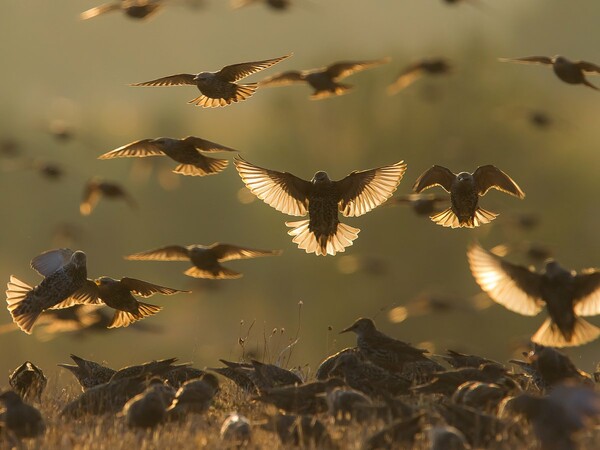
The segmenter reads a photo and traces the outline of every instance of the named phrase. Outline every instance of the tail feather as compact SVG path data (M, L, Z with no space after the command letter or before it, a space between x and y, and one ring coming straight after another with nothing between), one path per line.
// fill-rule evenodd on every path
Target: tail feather
M107 328L113 328L126 327L135 322L144 318L155 314L159 312L162 308L162 307L154 305L141 302L138 302L138 313L133 313L119 310L115 311L113 319Z
M226 168L228 164L228 160L222 159L210 158L206 157L205 165L195 164L181 164L176 167L173 171L175 173L191 176L203 176L210 175L218 173L222 171Z
M570 340L567 340L558 327L549 317L546 320L530 340L533 342L545 346L554 347L558 348L583 345L600 337L600 329L582 318L576 318L574 329Z
M333 96L338 96L346 94L353 87L345 84L338 84L333 91L329 90L315 90L310 97L313 100L317 100L322 99Z
M308 253L314 253L318 256L323 255L334 255L338 252L344 252L346 247L350 246L357 237L360 230L342 223L339 223L335 234L330 236L322 236L319 240L309 228L309 220L302 220L304 221L286 222L286 226L294 229L288 231L288 234L295 237L291 240L297 244L300 249L304 249Z
M468 228L472 228L491 222L499 215L478 207L476 210L473 218L462 223L450 207L441 212L430 216L431 220L437 224L444 227L457 228L463 227Z
M216 98L208 97L203 94L189 101L188 104L192 104L203 107L208 108L221 107L226 106L232 103L236 103L245 100L254 94L258 87L258 83L249 83L251 84L236 85L232 95L226 98Z
M194 265L184 272L184 274L195 278L216 279L234 279L241 278L242 274L238 272L229 269L221 266L218 271L204 270L199 268Z
M7 284L6 298L7 304L7 308L11 314L14 323L25 333L30 334L34 324L38 318L42 311L27 295L34 289L22 281L11 275L9 282Z

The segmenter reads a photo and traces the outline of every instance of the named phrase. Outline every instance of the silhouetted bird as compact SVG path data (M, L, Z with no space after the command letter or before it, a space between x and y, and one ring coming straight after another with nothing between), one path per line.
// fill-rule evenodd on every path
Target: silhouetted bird
M221 375L233 381L239 388L248 393L257 394L260 389L268 387L269 386L256 386L261 384L255 371L254 366L248 363L238 363L220 359L219 361L227 367L213 368L208 369Z
M87 10L80 14L80 19L85 20L90 19L109 12L121 10L129 17L133 19L146 19L157 13L163 6L165 0L116 0L110 3L106 3L96 7Z
M532 368L542 381L544 390L549 390L555 385L567 382L575 382L581 384L594 385L590 375L578 369L569 357L565 354L551 347L545 347L536 345L533 351L528 353L527 356Z
M502 62L508 62L526 64L535 64L550 65L558 78L564 82L570 84L582 84L598 91L598 88L589 82L586 78L586 74L592 74L596 75L600 74L600 66L586 61L571 61L564 57L557 55L552 57L542 56L534 56L518 58L498 58Z
M230 446L240 448L250 444L252 437L252 427L248 418L237 413L232 413L226 417L220 429L220 434L221 440L225 441L229 447Z
M333 448L333 442L329 434L325 425L316 417L309 415L303 415L299 416L295 415L275 414L267 417L267 423L261 424L261 428L268 431L276 432L282 444L286 445L290 444L296 446L300 446L304 448L313 448L326 449Z
M439 211L439 205L448 202L448 198L431 194L410 194L406 195L389 198L388 205L405 205L410 206L415 213L420 216L429 216Z
M384 64L389 62L391 58L383 58L378 60L358 61L346 61L334 63L324 68L300 71L287 71L265 78L258 84L263 87L269 87L284 86L296 83L301 83L305 82L311 86L314 90L310 98L316 100L346 94L353 86L341 83L338 81L357 72Z
M96 206L101 197L114 200L121 199L123 200L133 209L137 208L137 204L126 190L121 185L103 180L98 177L94 177L87 182L84 188L83 197L80 206L80 213L86 216L90 214Z
M396 78L394 82L388 86L388 93L392 95L407 87L423 76L428 75L444 75L451 72L452 67L449 61L446 58L436 57L434 58L425 58L409 65L402 70Z
M462 353L452 350L446 350L447 355L441 355L440 357L450 364L454 368L460 368L467 367L478 368L484 364L496 364L500 366L500 364L492 360L482 357L475 355L470 355Z
M11 275L6 291L8 308L14 321L25 333L30 334L33 327L38 317L45 309L69 307L78 302L83 303L89 296L85 289L87 277L86 256L84 252L64 248L45 252L31 260L31 267L45 278L39 285L33 288Z
M127 378L136 378L149 379L155 377L161 377L176 367L182 367L189 366L189 363L174 365L178 358L166 358L168 359L156 360L137 365L128 366L120 369L113 374L111 378L111 381Z
M294 385L303 383L303 381L297 374L290 370L278 366L274 364L264 363L254 360L250 360L255 371L257 380L255 382L259 388L259 390L263 390L265 387L270 388L280 387Z
M228 164L228 160L211 158L205 156L202 152L211 153L225 151L237 151L231 148L193 136L189 136L182 139L167 138L163 137L152 139L142 139L123 146L102 155L97 159L107 159L129 157L167 156L180 164L172 171L179 174L194 176L202 176L215 174L224 170Z
M198 74L179 74L139 83L132 84L131 86L142 87L183 86L189 85L197 87L202 94L187 103L198 106L207 107L219 107L245 100L255 93L258 83L238 84L236 82L250 75L270 67L282 61L292 55L286 55L278 58L261 61L241 63L227 66L216 72L202 72Z
M29 361L26 361L12 372L9 376L9 383L12 389L24 399L27 400L34 399L40 402L41 400L41 396L47 384L47 379L41 369Z
M0 402L4 403L5 409L3 416L3 422L7 430L19 439L26 438L34 438L43 434L45 430L45 423L39 411L34 407L24 402L16 392L12 391L5 391L0 396Z
M467 254L471 270L478 284L493 300L514 312L529 316L537 315L545 305L549 317L531 339L534 343L554 347L561 347L582 345L600 337L600 329L578 316L591 316L600 314L600 270L590 269L578 273L564 269L555 260L548 260L544 272L538 273L525 267L511 263L485 250L478 245L474 244L469 247Z
M192 367L190 367L186 364L187 365L183 365L175 366L163 375L164 378L169 385L176 389L177 389L186 382L195 379L202 378L206 372L203 370Z
M407 420L401 419L391 423L367 439L361 448L364 450L372 450L381 449L390 450L394 448L412 448L416 435L421 432L422 428L421 420L424 415L418 414Z
M115 370L96 362L90 360L86 360L71 353L70 357L77 365L73 365L61 363L57 365L69 370L76 378L83 390L84 390L103 384L108 383L112 377L117 372Z
M168 404L166 404L163 391L163 387L159 384L155 384L148 387L144 392L139 394L128 400L121 413L126 417L126 424L131 428L153 428L164 421L167 415L166 410Z
M403 176L407 166L402 161L391 165L363 171L355 171L339 181L332 181L326 172L320 171L316 173L311 181L306 181L288 172L279 172L259 167L237 157L234 163L244 183L256 196L279 211L289 215L300 216L309 215L309 220L285 223L292 228L287 234L294 236L293 241L308 253L319 255L334 255L338 252L343 252L357 237L360 230L341 223L338 218L338 211L347 217L355 217L365 214L386 201L395 191Z
M429 450L467 450L471 448L462 432L454 427L446 425L438 425L434 427L430 427L425 430L429 440Z
M173 245L125 256L125 259L132 260L175 261L185 261L189 260L195 265L184 272L188 276L199 278L218 279L231 279L243 277L241 273L234 271L222 266L220 263L240 259L247 259L266 256L277 256L283 253L279 250L260 250L237 246L228 244L215 243L209 246L197 245L182 246Z
M440 186L450 194L451 207L430 217L436 224L453 228L463 227L472 228L489 222L495 219L498 214L483 209L478 206L479 197L484 195L492 188L496 189L521 199L525 197L524 193L514 181L506 174L492 165L480 166L472 174L465 172L455 174L445 167L435 165L423 173L415 182L413 189L417 194L430 187Z
M354 354L362 358L362 355L357 347L353 347L351 348L346 348L334 354L329 356L324 360L320 364L317 369L315 373L315 378L318 380L325 380L330 377L330 374L334 367L336 362L342 355L347 354Z
M170 417L177 418L183 418L190 413L196 413L201 414L207 411L211 404L214 397L219 389L219 385L217 377L207 372L201 379L191 380L183 384L178 390L175 398L167 410Z
M327 406L329 415L333 417L337 423L346 423L353 419L360 421L372 417L373 407L373 403L371 399L360 391L342 387L336 387L327 390L326 397Z
M469 406L476 409L485 410L495 409L503 399L512 393L512 390L495 383L482 382L478 381L467 381L457 388L452 396L453 401L458 404ZM513 390L521 390L515 385Z
M448 425L452 426L460 430L473 448L490 448L497 440L499 435L507 435L507 424L495 416L464 405L460 405L448 400L443 399L433 403L433 409L439 413Z
M288 9L291 4L291 0L232 0L231 4L234 9L240 8L254 4L263 3L273 10L276 11L284 11Z
M436 393L450 396L456 391L459 386L468 381L477 381L494 383L498 382L507 375L507 370L503 367L496 364L485 364L479 368L474 368L468 367L436 373L431 382L411 388L416 392L421 393Z

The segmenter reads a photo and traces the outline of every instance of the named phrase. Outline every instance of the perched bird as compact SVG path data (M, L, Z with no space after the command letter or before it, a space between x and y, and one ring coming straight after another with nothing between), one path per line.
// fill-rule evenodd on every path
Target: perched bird
M41 396L47 384L47 379L41 369L29 361L26 361L12 372L9 376L9 383L12 389L22 398L26 400L35 399L39 402L41 401Z
M115 309L115 313L111 322L107 328L113 328L126 327L135 322L144 318L155 314L160 311L162 307L138 301L133 294L146 298L158 293L164 295L171 295L179 293L190 293L190 291L179 290L158 285L132 278L125 277L118 280L106 276L98 278L94 281L90 280L87 281L87 291L91 298L86 302L101 305L105 305Z
M598 87L595 86L586 79L586 74L592 74L596 75L600 74L600 66L586 61L571 61L562 56L557 55L552 57L542 56L535 56L516 58L498 58L502 62L508 62L524 64L535 64L550 65L558 78L564 82L570 84L582 84L598 91Z
M266 256L277 256L283 253L279 250L260 250L237 246L228 244L215 243L209 246L197 245L180 246L178 245L172 245L156 249L124 256L128 260L178 261L185 261L190 260L194 265L184 272L186 275L197 278L220 279L233 279L243 277L241 273L234 271L223 266L219 263L241 259L247 259Z
M546 346L557 347L578 346L592 341L600 336L600 329L579 316L591 316L600 314L600 270L588 269L578 273L564 269L555 260L547 260L544 272L538 273L528 268L511 263L485 250L477 244L472 244L469 248L467 254L471 271L477 283L493 300L514 312L529 316L537 315L545 305L549 316L532 338L532 342Z
M496 189L521 199L525 197L524 193L514 181L506 174L492 165L479 166L472 174L465 172L455 174L445 167L435 165L423 173L416 181L413 187L414 192L419 193L426 189L436 186L440 186L450 194L451 207L430 217L436 224L453 228L464 227L471 228L488 223L495 219L499 215L486 210L478 206L479 197L484 195L492 188Z
M131 428L153 428L164 421L166 417L166 409L168 405L165 402L163 391L163 387L159 384L155 384L148 387L144 392L137 395L128 400L124 406L121 414L126 417L126 423Z
M412 208L415 213L420 216L429 216L440 211L438 206L448 202L448 198L444 196L438 196L431 194L410 194L408 195L398 196L390 198L387 204L391 206L396 205L406 205Z
M190 367L187 364L175 366L164 374L163 376L167 383L174 388L177 389L186 382L195 379L202 378L206 372L203 370L192 367Z
M129 17L133 19L146 19L157 13L163 6L165 0L116 0L110 3L106 3L96 7L87 10L80 14L80 19L85 20L90 19L109 12L120 10L124 12Z
M433 409L439 413L449 426L455 427L461 432L473 448L490 448L496 441L498 436L506 432L507 424L495 415L489 414L468 406L460 405L448 400L443 399L433 403Z
M432 58L424 58L409 65L402 70L396 78L393 83L388 86L388 94L393 95L407 87L423 76L426 75L443 75L447 74L451 71L452 67L450 63L446 58L438 57Z
M210 153L224 151L237 151L231 148L193 136L180 139L167 138L163 137L152 139L142 139L123 146L102 155L97 159L108 159L128 157L167 156L180 163L172 172L191 176L203 176L215 174L224 170L228 164L228 160L207 157L202 152Z
M220 434L221 440L225 441L229 445L239 447L247 446L251 441L252 435L252 429L250 421L244 416L237 413L232 413L226 417L220 429Z
M29 334L42 311L52 308L63 308L71 306L76 303L84 303L89 294L86 290L87 271L85 253L81 251L75 251L65 248L45 252L31 260L31 267L45 278L39 285L33 288L11 275L6 291L8 308L14 321L22 331Z
M197 87L202 94L187 103L205 107L216 107L225 106L245 100L255 93L258 83L238 84L236 82L250 75L270 67L286 59L292 55L286 55L277 58L261 61L241 63L227 66L216 72L203 72L196 74L179 74L139 83L135 83L130 86L141 87L182 86L190 85Z
M96 362L79 357L71 353L70 357L77 365L73 365L61 363L58 366L66 369L74 375L84 391L87 389L103 384L108 383L117 370L113 369Z
M231 0L232 8L236 9L258 3L263 3L273 10L276 11L284 11L288 9L291 5L291 0Z
M12 391L5 391L0 396L0 402L4 403L5 409L3 416L3 422L7 430L19 439L26 438L34 438L41 435L45 432L45 424L41 414L38 409L24 402L16 392Z
M353 86L341 83L338 81L357 72L384 64L389 62L391 59L386 57L378 60L358 61L346 61L333 63L326 67L318 69L299 71L286 71L261 80L258 86L265 87L287 86L291 84L305 82L311 86L314 90L310 97L311 99L316 100L346 94Z
M185 417L188 413L196 413L201 414L205 412L210 406L214 397L219 389L219 385L217 377L207 372L201 379L191 380L185 383L179 388L173 401L167 410L170 417L179 418Z
M504 386L494 383L475 381L467 381L459 386L452 395L452 399L455 403L472 407L479 410L490 409L495 409L504 398L512 394L511 390ZM516 385L514 389L518 391Z
M288 172L280 172L255 166L238 156L234 162L241 178L249 189L259 198L279 211L289 215L302 216L309 215L309 220L285 223L292 228L288 233L299 248L317 255L334 255L338 252L344 252L346 247L350 246L358 236L359 229L341 223L338 218L338 211L347 217L355 217L365 214L386 201L394 192L401 180L406 169L406 164L402 161L391 165L363 171L354 171L340 181L332 181L326 172L320 171L315 174L311 181L306 181Z

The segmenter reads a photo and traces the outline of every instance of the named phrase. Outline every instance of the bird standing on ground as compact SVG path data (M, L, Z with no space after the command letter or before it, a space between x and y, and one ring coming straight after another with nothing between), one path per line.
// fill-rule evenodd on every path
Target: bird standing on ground
M15 369L9 377L9 383L13 390L19 394L24 400L34 399L40 402L41 400L41 396L47 384L47 379L42 370L34 364L29 361L27 361Z
M347 217L355 217L365 214L386 201L395 191L405 172L406 166L403 161L390 165L363 171L355 171L339 181L332 181L326 172L320 171L315 174L311 181L307 181L287 172L280 172L256 166L239 157L234 162L242 179L251 192L266 203L283 213L298 216L309 215L309 220L285 223L292 228L288 233L299 248L317 255L334 255L338 252L344 252L346 247L350 246L358 236L359 229L341 223L338 218L338 211Z
M23 401L19 395L13 391L6 391L0 395L0 401L4 403L6 409L3 413L3 421L8 431L18 438L34 438L44 433L45 429L45 424L43 419L39 410Z
M61 363L57 366L65 368L71 372L75 376L83 390L85 390L109 382L112 377L117 371L104 365L93 361L84 359L73 354L69 355L76 365L74 365Z

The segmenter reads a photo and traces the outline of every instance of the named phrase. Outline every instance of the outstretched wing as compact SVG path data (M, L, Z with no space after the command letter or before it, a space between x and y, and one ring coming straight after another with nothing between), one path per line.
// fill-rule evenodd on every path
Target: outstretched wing
M116 2L108 3L100 5L101 6L94 7L85 11L80 14L80 19L85 20L90 19L109 12L121 9L121 2Z
M227 244L216 243L208 247L213 250L213 251L219 262L224 262L232 260L244 259L268 256L275 256L279 255L283 252L279 250L261 250L248 248Z
M86 216L90 214L97 204L100 198L101 194L98 182L93 179L88 181L84 188L83 196L82 200L80 204L80 213Z
M390 62L391 58L387 57L378 60L356 61L344 61L331 64L326 68L325 73L333 79L341 79L349 76L357 72L374 67Z
M335 182L339 198L339 209L343 215L349 217L363 215L385 202L395 191L403 176L407 166L402 160L394 164L364 171L357 171L353 172L340 181Z
M575 63L582 71L587 72L594 74L600 74L600 66L597 65L586 61L578 61Z
M149 81L131 84L130 86L139 87L156 87L173 86L177 86L196 85L196 82L194 81L195 75L193 74L178 74Z
M291 56L291 54L276 58L260 61L242 63L226 66L216 73L216 77L225 82L234 82L242 79L250 75L270 67L286 59Z
M166 287L154 284L137 279L124 277L120 281L123 285L127 287L130 291L136 295L143 297L149 297L157 293L165 295L172 295L178 293L188 293L191 291L180 290Z
M143 139L125 145L99 156L98 159L108 159L124 157L141 157L165 155L160 145L156 143L154 139Z
M235 166L243 181L251 192L266 203L283 213L298 216L303 216L307 214L308 202L308 194L312 184L287 172L280 172L255 166L238 156L234 161Z
M448 169L442 166L435 165L423 173L415 182L413 186L413 191L418 193L438 185L448 192L450 192L452 183L455 179L456 175Z
M485 165L477 168L473 175L477 190L480 196L484 195L492 188L496 189L519 198L521 199L525 197L525 193L520 188L508 175L499 169L492 165Z
M126 260L143 260L166 261L185 261L190 259L188 248L176 245L167 246L156 249L129 255L124 257Z
M62 248L44 252L31 260L30 265L32 269L33 269L41 275L45 277L49 276L68 263L74 251L68 248Z
M266 78L259 82L259 86L270 86L268 87L284 86L305 81L306 77L305 73L301 71L287 71Z
M388 87L388 93L392 95L407 87L415 81L422 76L422 66L423 62L419 61L408 66L400 72L396 78Z
M87 279L82 287L69 297L49 309L63 309L72 307L76 305L86 304L89 305L98 305L102 303L98 296L99 292L97 286L94 281Z
M528 56L530 57L512 58L499 58L499 62L509 62L525 64L536 64L553 65L553 59L549 57L543 56Z
M226 151L237 152L238 150L216 143L193 136L189 136L185 138L184 137L183 142L191 144L195 148L204 152L209 152L207 153Z
M577 315L582 316L592 316L600 314L600 271L596 269L587 269L578 274L574 278L574 297L575 303L574 310Z

